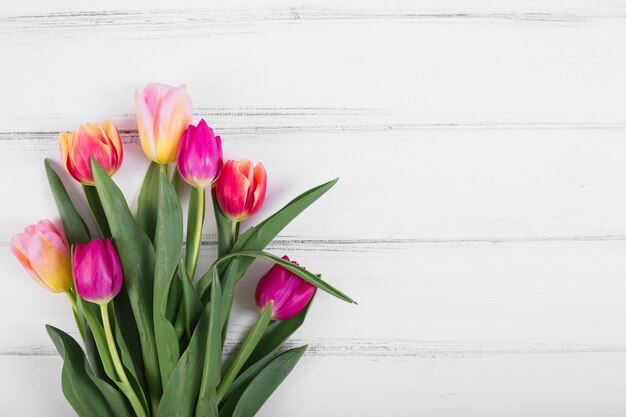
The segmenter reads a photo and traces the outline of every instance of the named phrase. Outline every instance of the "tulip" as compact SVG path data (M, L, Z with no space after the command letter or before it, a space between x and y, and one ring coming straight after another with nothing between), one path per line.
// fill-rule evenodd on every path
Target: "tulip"
M94 186L94 181L90 159L92 155L110 177L116 173L122 163L123 151L119 133L112 121L108 120L100 124L89 123L81 125L77 131L60 133L59 140L63 163L70 174L78 181L85 185Z
M275 320L286 320L298 314L309 302L315 293L316 287L278 264L275 264L259 282L256 289L255 300L258 308L262 310L273 300L272 314L271 318ZM288 256L282 256L284 260L289 261Z
M64 233L55 227L50 220L40 220L37 224L26 227L24 232L13 237L10 243L11 250L18 260L37 283L43 287L55 293L66 292L72 287L72 280L70 256L70 249Z
M177 164L178 170L182 178L188 183L194 187L201 188L205 188L212 184L217 178L222 167L222 150L221 139L219 136L215 136L213 131L207 124L203 118L197 126L189 125L182 136L178 150L177 159Z
M135 99L139 137L144 152L152 161L162 164L173 162L176 158L177 151L182 134L192 121L192 103L185 91L185 86L174 87L163 84L148 84L144 89L142 94L135 92Z
M220 208L226 217L233 223L239 222L258 211L262 204L265 197L267 177L265 169L261 162L255 166L248 160L242 160L238 161L230 160L225 164L219 177L216 183L215 192L217 201Z
M120 261L117 253L113 245L109 239L98 239L85 244L81 243L77 243L74 250L72 266L74 277L76 291L82 299L99 304L105 304L118 294L122 286L122 271Z

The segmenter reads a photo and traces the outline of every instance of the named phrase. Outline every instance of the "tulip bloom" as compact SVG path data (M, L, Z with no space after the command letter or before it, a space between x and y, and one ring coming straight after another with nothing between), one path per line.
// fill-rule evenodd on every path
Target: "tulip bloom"
M85 244L81 243L77 243L74 250L72 266L74 277L76 291L82 299L99 304L105 304L118 294L122 286L122 271L120 261L117 253L113 245L109 239L100 239Z
M50 291L58 293L68 291L72 285L72 279L70 257L70 249L64 233L55 227L50 220L40 220L37 224L28 226L24 232L13 237L10 244L11 249L18 260L37 283Z
M222 157L222 146L220 136L215 136L213 131L207 124L203 118L197 126L189 125L182 136L178 150L177 159L177 168L182 178L188 183L194 187L199 188L205 188L213 183L217 178L221 170L223 164Z
M256 289L255 300L258 307L261 310L267 306L270 301L273 301L272 315L271 318L275 320L286 320L298 314L309 302L315 293L316 287L278 264L275 264L259 282ZM288 256L283 256L283 259L289 261Z
M90 159L92 155L110 177L115 174L121 165L123 157L123 151L120 137L117 129L112 121L108 120L100 124L89 123L81 125L77 131L60 133L59 140L63 163L69 173L78 181L85 185L93 186L94 182Z
M265 196L267 179L265 169L261 162L255 166L248 160L241 160L239 161L229 160L224 166L216 184L215 191L216 197L220 208L226 217L232 222L238 222L257 212L264 200Z
M192 103L185 91L185 86L173 87L163 84L148 84L144 89L142 94L135 92L135 99L139 137L144 152L152 161L162 164L173 162L176 158L177 151L182 134L192 121Z

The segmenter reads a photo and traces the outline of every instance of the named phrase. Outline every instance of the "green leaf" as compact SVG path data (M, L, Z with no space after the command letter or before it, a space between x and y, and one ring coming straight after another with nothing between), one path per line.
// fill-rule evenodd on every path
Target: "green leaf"
M202 380L199 397L196 410L196 417L218 417L218 400L216 391L217 387L220 382L222 356L221 320L220 315L221 308L220 304L221 298L221 292L220 283L216 273L215 273L211 287L211 294L210 313L208 335Z
M125 287L127 291L140 338L140 342L149 394L154 409L162 392L154 332L153 311L153 288L155 257L154 248L149 238L136 222L131 213L121 191L96 161L92 157L91 162L97 190L103 206L122 265Z
M231 227L230 222L223 213L218 205L215 193L211 193L215 217L217 233L218 258L223 256L227 254L231 251L232 237Z
M64 230L70 245L73 245L79 242L86 243L90 241L90 236L89 231L84 221L76 209L69 196L62 182L56 173L52 168L47 158L44 163L48 180L54 199L62 221Z
M217 397L218 403L223 398L236 376L242 368L245 363L261 338L270 321L272 312L273 302L270 302L262 311L257 321L251 329L232 360L229 365L217 389Z
M234 252L248 250L254 250L259 251L264 249L284 227L331 188L339 179L335 179L313 188L296 197L281 209L256 226L249 229L240 236L232 250ZM232 260L228 265L225 271L221 274L223 287L222 312L223 325L225 325L231 309L234 295L234 289L237 283L243 276L252 263L254 259L242 257Z
M266 366L259 373L250 383L243 392L237 402L231 417L252 417L256 414L271 395L290 373L306 350L307 345L289 350L279 355ZM220 412L220 416L225 415Z
M234 395L241 395L242 391L257 374L262 369L278 354L280 346L301 326L312 303L313 298L302 311L295 316L287 320L272 322L267 328L257 346L235 380L233 382L224 397L230 402L229 396Z
M152 161L148 168L139 194L136 218L138 224L151 240L154 240L154 236L157 222L157 212L159 180L160 168L159 164Z
M210 303L205 308L194 331L188 347L182 355L175 367L164 390L158 410L156 417L188 417L193 415L196 407L201 383L203 366L206 350L209 323L210 309Z
M183 290L183 302L182 307L184 312L185 326L188 338L191 338L191 332L195 327L204 307L197 294L186 271L186 269L183 262L181 262L180 269L182 273L181 282L180 280Z
M108 417L113 415L113 411L98 387L89 374L89 368L82 350L76 341L64 332L47 324L46 329L60 355L63 359L62 382L62 387L64 395L79 416L84 417Z
M180 356L178 341L173 325L167 318L167 304L168 292L179 261L182 255L183 226L182 209L178 197L171 184L164 174L160 174L158 197L158 212L155 237L155 250L156 258L154 282L154 328L162 385L165 386Z
M98 195L96 188L92 186L83 185L84 193L93 216L100 232L101 236L107 238L111 237L110 229L104 212L102 206L102 204Z
M263 358L277 351L282 344L303 324L309 309L313 301L314 296L306 307L300 311L297 315L289 319L280 321L276 321L270 324L265 331L261 339L245 364L241 370L244 371L251 366Z
M324 281L318 276L312 273L300 266L268 253L262 251L244 250L246 251L233 252L217 260L211 268L215 268L218 263L228 260L230 258L241 257L256 258L272 262L279 265L320 289L344 301L357 304L353 299ZM208 281L206 273L197 283L197 290L202 294L206 289Z

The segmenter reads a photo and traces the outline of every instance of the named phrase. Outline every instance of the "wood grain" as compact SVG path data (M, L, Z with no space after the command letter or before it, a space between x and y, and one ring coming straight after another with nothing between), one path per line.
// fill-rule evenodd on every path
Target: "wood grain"
M42 326L47 322L76 334L66 299L41 291L20 268L8 249L9 238L31 222L56 215L43 170L43 158L52 157L58 169L58 131L75 129L80 123L111 118L122 130L126 160L115 178L133 205L147 161L138 147L132 93L148 82L186 83L194 103L196 121L204 117L223 137L227 157L263 161L269 176L268 200L255 221L273 212L301 191L339 175L339 184L291 225L268 248L278 255L287 253L358 300L359 306L349 306L320 293L305 324L290 343L311 346L303 361L261 412L260 416L600 416L623 416L626 412L626 305L623 301L626 290L626 140L626 24L626 4L615 1L514 1L304 0L296 4L286 0L183 1L129 2L125 0L68 1L5 0L0 6L0 183L5 203L0 205L0 334L0 415L73 415L60 390L60 361ZM257 314L251 299L256 281L269 265L257 262L238 288L233 325L226 346L230 353ZM213 222L209 213L202 248L201 271L215 258ZM88 214L77 184L65 179L83 214Z

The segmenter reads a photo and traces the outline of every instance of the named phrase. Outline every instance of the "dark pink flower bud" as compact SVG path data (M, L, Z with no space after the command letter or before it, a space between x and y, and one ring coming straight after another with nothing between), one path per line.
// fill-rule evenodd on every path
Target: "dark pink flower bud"
M123 280L121 264L117 253L113 245L109 239L102 239L92 241L86 244L81 243L77 243L74 250L72 265L75 287L78 294L82 299L99 304L107 303L118 294L121 289Z
M217 178L223 166L221 139L219 136L215 136L213 130L208 126L206 122L202 119L197 126L189 125L182 135L177 155L177 164L178 170L181 176L186 182L195 187L205 188L211 185Z
M286 320L296 315L309 303L315 292L316 287L278 264L276 264L270 269L266 275L262 277L257 286L255 299L257 306L261 309L265 308L270 301L273 301L273 306L271 318L275 320ZM289 261L288 256L283 256L283 259Z

